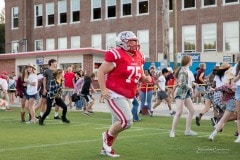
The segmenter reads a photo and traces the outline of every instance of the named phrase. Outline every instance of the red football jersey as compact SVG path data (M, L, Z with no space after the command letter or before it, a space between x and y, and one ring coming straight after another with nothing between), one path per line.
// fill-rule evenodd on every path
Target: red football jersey
M144 56L141 52L137 52L132 56L128 55L123 49L119 48L111 50L109 50L105 55L105 61L114 63L115 67L112 71L107 74L106 85L107 88L127 98L132 98L136 95L137 85L140 78L142 77L143 71Z

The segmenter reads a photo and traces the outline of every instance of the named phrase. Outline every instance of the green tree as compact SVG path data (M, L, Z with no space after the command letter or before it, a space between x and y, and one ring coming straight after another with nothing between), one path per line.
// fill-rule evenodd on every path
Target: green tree
M5 52L5 24L0 24L0 54L6 53Z

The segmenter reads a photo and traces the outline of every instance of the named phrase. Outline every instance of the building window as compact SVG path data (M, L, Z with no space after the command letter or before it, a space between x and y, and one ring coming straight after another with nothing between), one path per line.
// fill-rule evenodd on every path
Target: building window
M53 39L46 39L46 50L55 50L55 40Z
M195 0L182 0L182 8L185 9L196 8L196 4Z
M79 22L80 20L80 0L71 0L71 15L72 19L71 17L71 22Z
M35 5L34 8L35 21L34 22L36 27L44 25L43 24L42 9L42 5L41 4L39 5Z
M217 39L217 31L216 24L203 24L202 27L202 44L203 52L216 51L217 51L216 43Z
M42 51L43 49L43 41L41 40L35 40L35 51Z
M239 3L239 0L223 0L224 4L230 4L235 3Z
M96 34L91 36L93 37L91 38L92 42L92 48L102 49L102 39L101 34Z
M183 50L184 54L186 52L195 52L196 50L196 26L183 26L182 29L182 40Z
M138 14L145 14L149 13L149 4L148 0L138 0Z
M58 17L58 24L63 24L67 23L67 9L66 0L59 0L58 3L58 14L59 12Z
M138 30L137 32L137 36L139 41L141 52L144 53L145 56L148 57L149 57L149 30Z
M210 6L216 6L216 0L202 0L202 5L203 7Z
M12 10L12 16L11 14L12 18L12 29L14 29L18 28L19 24L19 8L17 7L13 7Z
M173 37L173 27L170 27L169 30L169 53L173 53L174 42Z
M108 50L109 49L116 48L116 42L115 41L116 37L116 33L107 33L106 36L106 49Z
M107 0L106 4L107 2L106 6L107 4L107 8L106 11L107 13L106 14L107 18L117 17L116 16L116 0Z
M60 37L62 38L58 38L58 49L61 50L67 49L67 37Z
M12 41L11 46L11 53L18 53L19 51L19 41Z
M54 3L46 3L46 25L54 25Z
M122 16L127 16L131 15L131 10L132 0L121 0L121 10Z
M101 0L91 0L92 8L92 19L94 20L101 19Z
M169 0L169 10L173 10L173 0Z
M80 36L72 36L71 39L71 48L73 48L71 49L80 48Z
M223 25L223 36L224 40L223 38L224 44L223 42L224 48L223 46L224 50L224 51L229 52L239 52L239 22L238 21L234 22L224 22Z

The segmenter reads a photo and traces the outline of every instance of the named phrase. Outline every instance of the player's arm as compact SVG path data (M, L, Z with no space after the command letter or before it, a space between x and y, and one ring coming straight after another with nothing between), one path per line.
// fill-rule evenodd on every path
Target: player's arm
M104 61L100 67L97 74L98 80L99 85L102 93L103 97L107 99L110 98L108 91L106 87L105 80L105 74L106 74L113 70L115 66L114 67L114 63L110 62L108 62Z

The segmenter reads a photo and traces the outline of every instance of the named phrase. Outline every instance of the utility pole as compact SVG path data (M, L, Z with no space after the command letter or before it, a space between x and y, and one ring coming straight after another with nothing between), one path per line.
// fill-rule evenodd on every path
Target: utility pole
M169 0L163 0L162 8L163 18L162 22L163 32L163 47L164 59L167 60L167 64L169 64L170 60L169 51Z
M177 32L178 28L177 21L177 0L172 0L173 4L173 10L174 20L173 35L174 46L173 49L174 47L173 52L174 68L177 68L178 64L177 59L178 53L176 52L178 52L177 37Z

